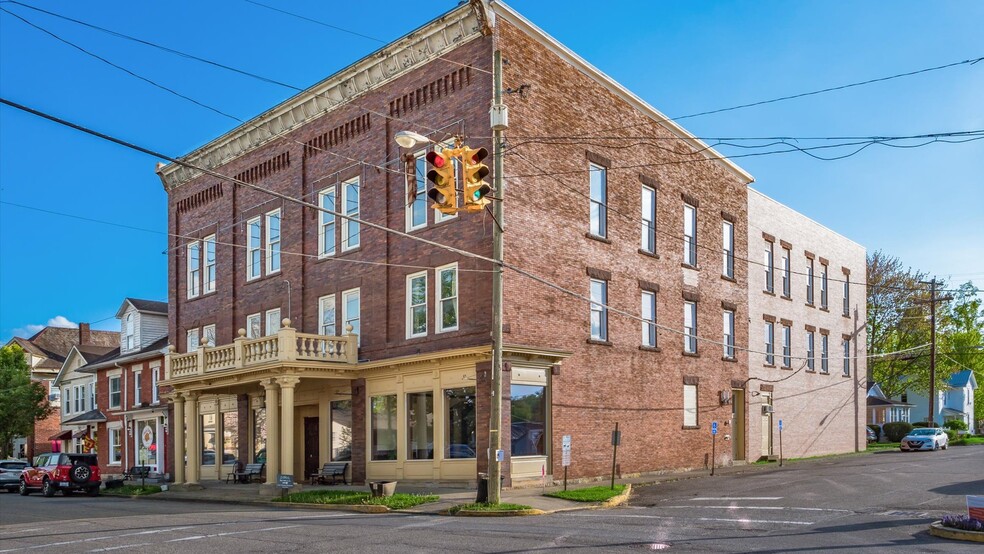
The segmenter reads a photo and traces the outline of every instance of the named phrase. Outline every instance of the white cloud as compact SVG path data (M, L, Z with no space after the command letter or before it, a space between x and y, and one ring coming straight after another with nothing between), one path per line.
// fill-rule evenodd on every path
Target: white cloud
M24 327L13 329L12 335L27 338L32 336L43 329L48 326L67 328L77 328L78 324L61 315L58 315L49 319L46 324L29 324Z

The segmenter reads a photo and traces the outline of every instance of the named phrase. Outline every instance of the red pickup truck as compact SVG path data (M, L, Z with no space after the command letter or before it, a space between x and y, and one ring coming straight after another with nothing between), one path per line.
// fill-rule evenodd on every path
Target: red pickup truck
M33 490L39 490L45 497L50 497L60 490L66 497L77 491L84 491L90 496L98 496L101 483L100 474L96 455L88 454L50 453L37 456L32 466L24 469L21 475L19 487L19 493L24 496L28 495Z

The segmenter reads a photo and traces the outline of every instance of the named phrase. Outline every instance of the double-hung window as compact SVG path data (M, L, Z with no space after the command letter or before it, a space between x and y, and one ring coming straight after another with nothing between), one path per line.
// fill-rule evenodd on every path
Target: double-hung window
M120 376L112 376L108 378L109 388L109 408L114 409L120 409L121 405L121 397Z
M641 330L642 334L641 341L642 346L653 348L657 347L656 307L656 294L652 291L642 291L641 296L641 317L642 321Z
M200 295L201 291L201 243L197 240L187 244L187 298L194 298Z
M92 382L88 384L89 394L90 409L96 409L96 383Z
M820 289L820 301L821 309L826 309L828 306L828 269L826 264L821 264Z
M590 223L589 230L590 234L599 237L607 237L607 168L596 164L591 163L589 166L590 184L589 182L590 194Z
M335 251L336 237L336 216L332 212L336 212L336 191L335 187L330 187L319 192L319 206L328 211L319 211L319 228L318 232L319 242L319 257L324 257L334 255Z
M141 402L141 373L138 371L133 372L133 406L135 407L140 406Z
M842 312L844 316L850 316L850 279L849 275L845 275L845 279L843 285L843 312Z
M765 364L770 366L775 364L774 353L774 322L766 322L764 327L765 335Z
M696 302L686 301L684 304L684 333L683 338L684 344L683 349L684 353L697 354L697 306Z
M160 399L159 392L160 366L153 366L150 368L152 384L151 382L152 403L156 405Z
M413 189L411 191L411 198L407 198L406 213L406 230L410 231L426 227L427 223L427 216L426 175L428 171L427 164L424 152L419 152L414 159L414 178L410 185Z
M768 241L764 251L764 288L765 292L774 293L774 244Z
M135 348L135 332L134 313L128 313L125 317L125 345L127 350Z
M842 341L843 355L843 374L846 376L850 376L851 373L850 368L850 340L846 338Z
M204 246L205 264L205 269L203 289L205 293L210 293L216 291L216 236L213 234L204 238L203 242Z
M697 212L696 207L689 204L684 204L683 214L684 218L683 235L684 233L683 257L684 263L692 267L697 267Z
M64 413L67 414L71 413L72 403L72 391L71 387L66 387L63 394L64 400L63 404L64 408Z
M281 267L281 211L277 209L266 214L266 242L265 246L266 262L266 273L269 274L279 272Z
M353 329L352 333L358 335L358 344L361 344L361 333L360 329L361 313L360 305L361 301L360 289L356 288L342 292L342 309L343 325L347 326L351 325Z
M258 338L262 336L262 318L260 313L256 313L247 316L246 324L247 338Z
M723 310L723 357L727 359L735 359L735 312L731 310Z
M815 371L815 331L807 331L807 343L806 362L808 371Z
M791 278L790 255L790 250L787 248L783 248L782 251L781 265L782 275L782 296L789 298L791 294Z
M607 341L608 337L607 305L608 301L608 283L606 280L590 279L590 331L592 340Z
M787 325L782 325L782 367L787 368L791 368L791 327Z
M327 295L319 298L319 334L326 336L333 336L337 334L336 325L336 314L335 295Z
M262 231L261 218L257 217L247 221L247 259L246 263L247 269L247 280L258 279L262 273L262 250L261 237Z
M209 347L216 347L216 329L215 324L211 324L203 327L202 334L202 344L203 344Z
M807 264L807 279L806 292L807 304L812 306L814 303L814 260L810 257Z
M265 316L265 335L268 336L276 334L280 330L281 320L281 312L279 308L277 308L266 311Z
M827 334L821 334L821 373L829 373L829 338Z
M117 465L121 463L122 455L122 427L111 427L109 430L109 464L113 465Z
M342 243L341 247L342 251L353 249L359 247L360 243L360 224L357 220L360 216L360 178L355 178L342 183L342 196L341 200L344 213L347 217L342 220Z
M436 295L438 313L436 318L437 322L437 332L446 332L458 329L458 269L456 263L436 268Z
M683 423L684 427L696 427L698 424L698 402L697 385L687 384L683 384L683 398L684 412Z
M407 276L407 321L406 319L407 338L421 337L427 335L427 271L413 274Z
M640 249L645 252L655 255L656 249L656 190L643 184L641 198L641 242Z
M187 331L187 335L186 352L190 353L197 351L200 345L200 331L198 328L194 328Z
M734 245L734 224L729 221L723 221L722 226L722 246L723 250L722 267L722 275L732 279L734 278L734 264L735 258Z

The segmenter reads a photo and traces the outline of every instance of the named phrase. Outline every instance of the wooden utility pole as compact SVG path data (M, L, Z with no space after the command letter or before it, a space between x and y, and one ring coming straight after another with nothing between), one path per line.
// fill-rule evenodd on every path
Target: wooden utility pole
M952 300L952 296L941 297L937 297L937 280L935 277L929 281L922 281L921 283L930 285L930 298L928 302L931 308L931 343L930 366L929 385L928 414L927 420L930 427L935 427L936 382L936 357L937 351L936 328L936 305L940 302Z
M502 383L503 353L502 340L503 328L502 324L503 308L503 235L502 237L504 190L503 167L503 129L493 128L493 150L494 166L493 183L496 199L493 203L493 217L498 223L492 227L493 237L492 307L493 313L492 343L492 369L489 437L489 464L488 503L497 505L501 500L501 463L498 458L498 454L501 449L502 395ZM494 52L493 67L494 95L493 109L502 105L502 60L501 53L497 48Z

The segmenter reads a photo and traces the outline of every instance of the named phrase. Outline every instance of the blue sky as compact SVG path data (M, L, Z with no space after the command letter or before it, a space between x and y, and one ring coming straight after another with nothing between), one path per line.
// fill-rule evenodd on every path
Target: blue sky
M921 2L710 2L610 2L513 0L509 5L671 118L984 56L978 23L984 20L984 3L975 1ZM166 300L166 196L153 170L157 160L0 106L0 210L0 341L48 323L97 322L96 328L116 328L112 317L125 296ZM756 180L754 187L873 250L882 249L914 267L956 281L984 282L984 141L900 149L875 146L840 161L819 161L798 153L736 159ZM2 96L171 155L180 155L234 127L237 123L149 85L108 66L0 12L0 92ZM382 46L381 42L296 19L242 0L161 3L110 1L91 3L30 0L31 5L300 86L310 85ZM984 128L984 66L982 62L822 95L683 120L682 124L697 136L895 136ZM105 58L201 102L246 120L291 95L292 91L124 41L5 1L1 6ZM456 1L404 2L373 0L358 3L257 0L386 42L399 37L452 7ZM114 223L124 228L18 207L13 204Z

